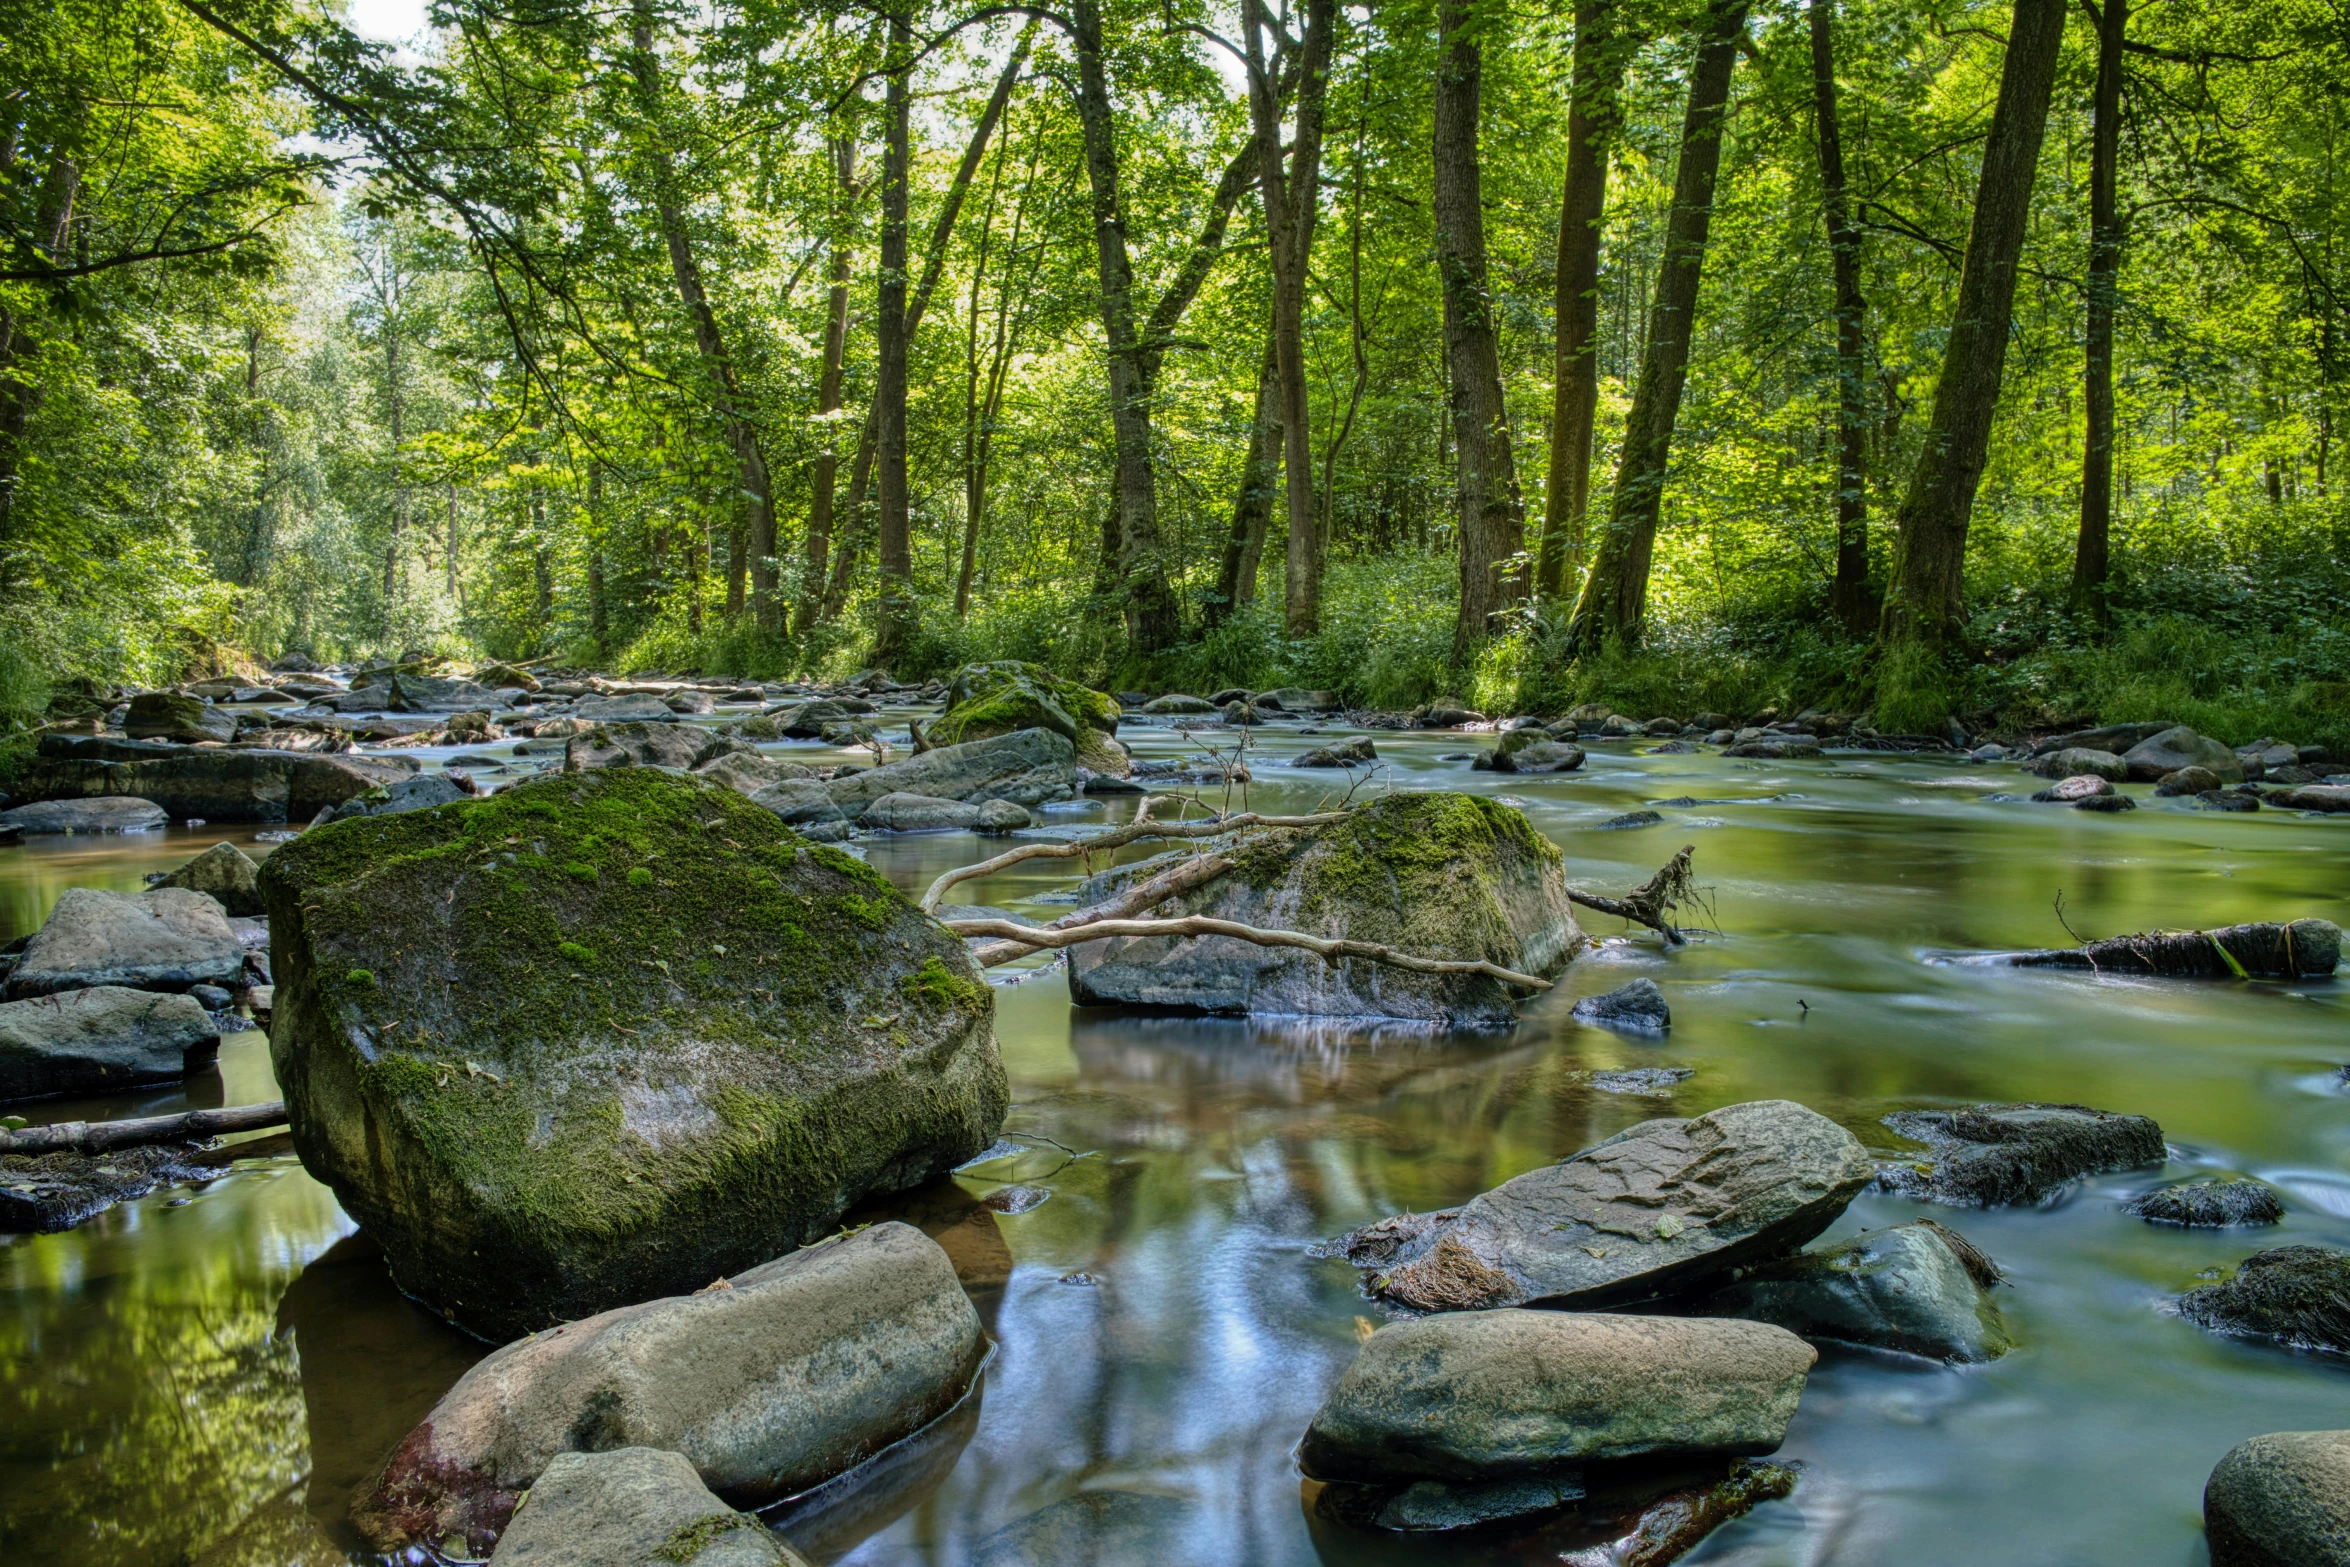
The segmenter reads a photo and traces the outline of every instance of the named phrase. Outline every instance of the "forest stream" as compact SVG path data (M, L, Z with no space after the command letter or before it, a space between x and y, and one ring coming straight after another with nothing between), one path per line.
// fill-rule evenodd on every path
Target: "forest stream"
M2170 1309L2180 1292L2268 1245L2350 1245L2350 985L2160 981L1968 965L1963 956L2144 930L2343 914L2350 827L2293 813L2209 814L2177 800L2106 816L2024 802L2038 782L2011 765L1871 754L1774 763L1595 743L1584 771L1540 778L1470 771L1460 733L1378 734L1380 771L1357 791L1457 788L1505 798L1563 848L1576 886L1629 889L1686 843L1711 904L1686 948L1586 912L1595 947L1506 1034L1132 1015L1072 1009L1063 971L1047 957L996 970L997 1034L1012 1083L1011 1154L871 1211L916 1222L944 1244L998 1347L978 1394L916 1439L769 1520L812 1561L872 1567L1003 1562L1050 1530L1058 1559L1236 1564L1557 1562L1583 1544L1528 1529L1461 1540L1335 1535L1303 1504L1294 1446L1380 1308L1345 1263L1309 1257L1312 1244L1391 1212L1441 1208L1649 1118L1785 1097L1832 1117L1878 1153L1900 1146L1879 1118L1904 1108L2036 1099L2153 1116L2170 1144L2170 1167L2090 1179L2047 1208L1956 1210L1865 1191L1826 1239L1930 1214L1958 1228L2006 1272L1996 1298L2019 1349L1990 1365L1957 1368L1827 1348L1779 1457L1802 1466L1796 1492L1721 1529L1684 1560L1744 1567L2191 1567L2206 1560L2198 1503L2213 1462L2253 1433L2340 1427L2347 1383L2339 1361L2207 1334ZM0 1562L106 1567L374 1562L345 1518L351 1494L486 1346L398 1295L371 1244L272 1134L251 1157L206 1187L166 1189L58 1235L0 1237ZM0 853L0 940L33 930L68 886L130 890L224 837L261 857L264 828L47 838ZM2287 1217L2272 1230L2187 1230L2146 1224L2119 1204L2157 1182L2205 1169L2256 1174L2284 1193ZM225 1038L217 1069L172 1090L32 1107L35 1120L123 1117L276 1098L265 1035ZM1259 736L1251 807L1302 812L1345 791L1344 775L1278 765L1344 729ZM910 895L1002 844L952 831L861 838L870 862ZM1645 974L1665 989L1674 1026L1649 1043L1571 1021L1572 1001ZM1049 859L956 890L954 898L1053 918L1075 872ZM1048 828L1130 818L1132 795L1043 807ZM1594 1072L1652 1065L1691 1073L1657 1092L1601 1092ZM1190 749L1171 728L1127 728L1139 759ZM810 741L765 747L809 762L850 759ZM1603 831L1601 821L1647 807L1661 824ZM407 752L436 768L457 747Z

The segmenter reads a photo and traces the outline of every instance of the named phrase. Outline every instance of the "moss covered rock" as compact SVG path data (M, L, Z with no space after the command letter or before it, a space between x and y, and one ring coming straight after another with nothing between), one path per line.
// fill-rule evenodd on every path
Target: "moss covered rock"
M1161 917L1200 914L1257 926L1375 942L1428 958L1484 961L1546 977L1561 970L1584 942L1566 895L1561 854L1516 810L1473 795L1448 792L1382 796L1328 826L1271 830L1248 838L1231 851L1232 870L1154 911ZM1482 975L1430 975L1354 960L1332 965L1304 950L1261 946L1220 937L1112 939L1072 949L1071 989L1078 1004L1175 1008L1213 1013L1385 1017L1454 1024L1504 1024L1515 1018L1512 996L1501 982Z
M476 1332L499 1339L629 1302L692 1289L821 1236L861 1195L913 1185L987 1147L1006 1109L1006 1081L991 1031L992 997L956 941L859 860L805 841L737 792L647 767L554 777L440 809L337 823L286 845L262 868L276 982L272 1056L302 1161L381 1242L400 1286Z
M1113 741L1121 710L1114 698L1058 676L1041 666L1016 660L964 666L949 683L947 712L924 728L926 743L940 748L1041 727L1064 736L1075 746L1077 764L1098 773L1126 777L1130 764L1123 747Z

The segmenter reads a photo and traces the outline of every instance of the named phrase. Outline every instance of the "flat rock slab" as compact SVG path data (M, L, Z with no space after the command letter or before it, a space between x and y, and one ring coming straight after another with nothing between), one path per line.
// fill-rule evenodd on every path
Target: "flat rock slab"
M181 992L196 984L235 985L244 968L244 951L219 904L204 893L165 887L134 896L74 887L63 893L7 980L7 995L14 1000L103 985Z
M599 1453L564 1453L552 1461L500 1540L491 1560L493 1567L765 1567L804 1567L804 1562L754 1517L728 1509L704 1486L690 1464L678 1453L643 1447L627 1447Z
M1371 1273L1372 1292L1413 1309L1437 1311L1543 1304L1590 1309L1663 1298L1700 1287L1731 1269L1793 1252L1827 1228L1876 1173L1860 1143L1836 1123L1790 1101L1761 1101L1725 1107L1695 1118L1646 1121L1558 1164L1528 1172L1454 1210L1386 1219L1340 1239L1329 1250Z
M2273 1433L2252 1438L2231 1450L2214 1469L2207 1483L2203 1506L2212 1567L2350 1567L2350 1430Z
M2158 1188L2125 1203L2126 1210L2152 1223L2199 1228L2269 1225L2282 1221L2285 1210L2280 1194L2267 1183L2247 1177L2205 1178Z
M1755 1322L1504 1309L1392 1323L1371 1334L1316 1415L1299 1450L1300 1467L1313 1478L1368 1483L1436 1480L1479 1482L1570 1473L1588 1462L1646 1456L1758 1455L1776 1451L1795 1412L1817 1351L1785 1330Z
M2269 1339L2296 1348L2350 1352L2350 1254L2318 1246L2292 1245L2270 1249L2245 1259L2234 1278L2190 1290L2180 1301L2181 1316L2206 1330L2237 1336Z
M1032 728L966 743L942 746L898 762L839 774L825 786L833 803L852 820L884 795L901 792L976 803L999 798L1028 808L1049 801L1073 799L1077 796L1076 750L1067 737L1050 729Z
M1902 1136L1926 1144L1930 1153L1920 1159L1888 1161L1881 1170L1880 1181L1890 1191L1931 1201L1978 1207L2040 1203L2083 1177L2162 1164L2168 1156L2160 1126L2148 1117L2108 1113L2082 1106L2026 1103L1980 1106L1954 1111L1908 1111L1886 1116L1883 1123Z
M217 1020L192 996L105 985L0 1004L0 1102L65 1094L98 1094L181 1080L214 1057L221 1032Z
M168 747L163 754L120 760L85 754L39 758L18 780L22 794L36 800L69 800L126 795L151 802L176 819L199 819L215 823L309 823L321 810L374 787L392 783L417 771L413 758L317 754L268 749Z
M1866 1232L1841 1243L1744 1270L1736 1281L1690 1307L1704 1316L1730 1316L1772 1323L1805 1338L1890 1350L1948 1362L1975 1363L1996 1359L2013 1346L1988 1289L1998 1276L1978 1251L1930 1220Z
M127 1147L96 1155L62 1152L39 1156L0 1155L0 1233L54 1233L68 1230L117 1204L143 1197L163 1186L216 1179L223 1171L186 1144Z
M128 797L103 797L87 799L64 799L39 802L0 812L0 826L27 836L154 831L168 826L169 816L163 808L148 800Z
M479 1547L498 1536L517 1503L562 1453L639 1446L680 1452L701 1483L739 1502L762 1503L811 1488L850 1469L942 1415L967 1393L984 1359L985 1334L944 1250L911 1226L890 1221L780 1258L695 1294L624 1307L530 1336L497 1351L461 1378L353 1501L352 1517L366 1536L386 1552L460 1535Z

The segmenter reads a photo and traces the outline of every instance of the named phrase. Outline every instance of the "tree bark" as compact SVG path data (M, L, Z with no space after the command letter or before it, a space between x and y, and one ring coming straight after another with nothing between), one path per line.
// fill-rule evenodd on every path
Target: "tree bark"
M874 413L879 474L878 543L880 598L872 662L884 668L904 650L912 633L914 613L906 440L908 301L908 213L910 165L911 28L904 11L895 11L888 19L890 65L885 88L885 146L882 176L880 249L876 316L877 368Z
M1207 608L1209 623L1219 623L1253 598L1284 445L1281 434L1281 389L1275 332L1269 329L1261 364L1249 443L1231 521L1221 556L1215 600Z
M2119 270L2125 236L2118 215L2118 152L2128 0L2105 0L2098 24L2097 74L2094 87L2090 190L2091 240L2085 301L2085 403L2086 423L2081 514L2070 598L2075 611L2105 617L2113 491L2113 447L2115 431L2113 352Z
M1651 305L1641 373L1628 419L1607 522L1569 624L1569 642L1578 654L1596 653L1605 643L1638 644L1674 426L1687 375L1737 46L1746 22L1747 0L1714 0L1699 45L1685 113L1674 193Z
M1897 541L1892 581L1878 631L1881 654L1912 647L1937 655L1952 641L1962 610L1963 563L1971 509L1987 456L2011 326L2018 265L2066 15L2063 0L2016 0L1998 97L1987 139L1954 310L1928 430L1896 519Z
M1873 624L1878 610L1869 586L1866 507L1867 449L1870 420L1864 333L1865 303L1858 281L1860 237L1850 220L1841 145L1835 76L1832 25L1834 0L1811 0L1809 12L1817 136L1825 221L1830 244L1836 311L1839 436L1836 500L1837 550L1830 609L1849 631L1861 635Z
M1443 289L1445 342L1451 374L1450 410L1456 454L1456 497L1459 533L1460 596L1452 653L1457 664L1488 634L1491 617L1521 597L1524 585L1508 564L1523 548L1523 522L1498 361L1498 342L1489 293L1478 156L1482 49L1473 34L1469 0L1439 0L1440 40L1433 99L1433 206L1437 260Z
M1598 287L1610 146L1622 119L1620 92L1630 53L1614 0L1577 0L1566 171L1562 196L1555 289L1556 331L1554 398L1543 528L1537 552L1535 592L1543 599L1560 598L1582 566L1597 393Z
M841 406L852 253L845 236L856 195L856 148L852 137L830 137L837 200L828 276L830 284L817 408L823 423L822 445L814 464L810 517L805 544L797 628L804 634L822 615L833 534L838 462L837 414Z

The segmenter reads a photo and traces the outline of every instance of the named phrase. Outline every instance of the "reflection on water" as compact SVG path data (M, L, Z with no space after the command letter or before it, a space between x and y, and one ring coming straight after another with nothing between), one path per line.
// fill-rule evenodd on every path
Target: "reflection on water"
M1831 1352L1814 1375L1785 1454L1808 1466L1801 1489L1720 1533L1691 1560L1755 1567L2194 1563L2201 1481L2226 1447L2255 1431L2344 1425L2350 1367L2207 1336L2163 1309L2199 1271L2287 1241L2350 1246L2350 984L2177 985L1925 962L1930 954L2064 942L2052 900L2084 935L2312 914L2343 920L2350 824L2154 807L2116 818L1986 801L2012 770L1844 757L1828 768L1596 750L1586 774L1500 780L1432 759L1461 738L1377 736L1396 785L1503 789L1567 850L1578 883L1620 890L1691 841L1723 935L1669 955L1595 920L1604 944L1507 1036L1073 1013L1057 971L999 990L999 1032L1014 1085L1010 1151L972 1175L876 1207L940 1238L1000 1346L981 1397L866 1472L781 1514L778 1527L818 1561L873 1566L1204 1560L1250 1564L1556 1562L1559 1541L1379 1542L1308 1520L1291 1450L1366 1325L1381 1319L1342 1266L1306 1258L1308 1244L1388 1211L1442 1206L1648 1118L1772 1095L1804 1101L1886 1147L1878 1117L1898 1105L2032 1097L2155 1115L2187 1169L2237 1168L2277 1182L2292 1208L2280 1230L2228 1235L2149 1227L2118 1210L2153 1174L2096 1180L2048 1211L1950 1215L2010 1273L2001 1304L2023 1348L1997 1365L1954 1372ZM285 1160L241 1169L177 1207L162 1193L68 1235L0 1242L0 1561L249 1564L348 1561L347 1493L483 1348L400 1299L325 1191ZM0 921L26 930L67 884L127 889L224 835L207 832L0 853ZM1654 1043L1574 1025L1571 1000L1645 973L1667 988L1676 1027ZM266 1046L253 1034L226 1042L218 1077L135 1102L145 1112L269 1096ZM872 842L874 863L909 891L1002 845L949 833ZM1070 862L1030 862L954 897L1020 908L1068 879ZM1263 764L1253 806L1309 808L1332 781ZM1601 1092L1594 1072L1651 1065L1693 1068L1693 1077L1650 1095ZM1870 1194L1833 1236L1927 1210ZM1657 828L1590 832L1617 812L1680 799ZM1274 736L1275 755L1319 742Z

